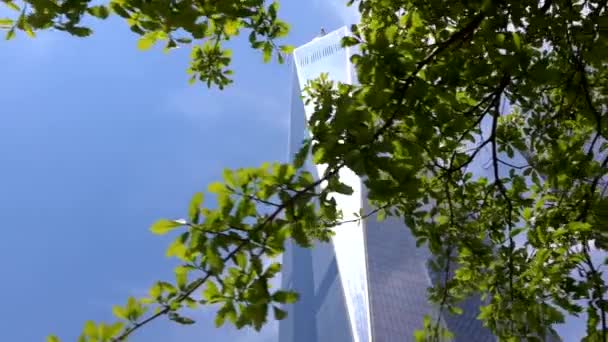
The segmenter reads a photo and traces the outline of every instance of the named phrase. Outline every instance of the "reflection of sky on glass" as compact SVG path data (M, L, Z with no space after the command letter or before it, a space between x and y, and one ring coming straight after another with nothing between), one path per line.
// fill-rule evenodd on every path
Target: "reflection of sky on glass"
M354 328L353 334L356 342L367 342L371 340L371 334L369 310L366 267L363 232L363 227L357 223L348 223L335 228L333 243L351 323ZM332 80L346 83L352 82L348 50L339 48L341 39L347 32L345 27L330 33L296 49L294 54L301 90L305 87L308 81L315 79L323 73L327 73ZM336 200L345 220L354 219L354 213L359 213L361 206L361 180L351 170L343 169L340 173L340 180L352 187L354 192L351 196L335 195ZM305 107L307 119L312 114L313 108L311 103ZM318 164L317 169L319 174L323 173L325 167Z

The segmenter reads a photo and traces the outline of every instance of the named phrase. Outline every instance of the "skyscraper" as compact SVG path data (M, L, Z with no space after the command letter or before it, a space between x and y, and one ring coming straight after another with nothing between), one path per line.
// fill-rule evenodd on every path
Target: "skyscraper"
M427 289L435 278L426 267L430 256L426 250L417 248L413 237L402 221L390 218L380 223L372 216L362 223L356 222L347 223L335 228L335 234L330 243L317 244L313 249L301 248L291 243L286 250L283 262L282 286L300 292L300 302L287 308L290 315L279 325L279 342L375 342L412 341L414 330L422 328L424 314L432 315L437 311L427 299ZM307 82L326 72L332 80L347 83L357 82L350 60L351 50L341 47L341 40L348 32L345 27L318 37L296 49L293 56L294 67L289 140L290 159L299 149L302 142L309 134L306 128L307 119L312 113L312 108L302 102L302 91ZM443 321L456 335L456 341L494 341L493 337L477 320L478 301L472 299L463 303L464 315L456 317L444 317ZM353 213L372 211L366 197L366 191L360 178L350 170L344 169L340 171L340 179L355 190L351 196L337 195L336 200L346 220L351 219ZM323 169L308 160L305 167L315 175L321 174Z

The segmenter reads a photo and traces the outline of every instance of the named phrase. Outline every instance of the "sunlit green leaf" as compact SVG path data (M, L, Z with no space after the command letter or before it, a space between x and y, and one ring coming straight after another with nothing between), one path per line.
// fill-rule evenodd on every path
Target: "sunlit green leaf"
M138 44L137 45L140 50L148 50L153 46L154 46L157 41L157 36L156 32L151 32L146 34L138 40Z
M12 1L8 0L9 1L3 1L4 4L9 8L15 11L21 11L21 8Z
M155 234L159 235L163 235L175 229L184 225L183 223L177 221L171 220L170 220L163 219L159 220L150 227L150 231Z
M95 322L88 320L90 321L86 321L85 326L83 332L86 336L95 339L93 338L98 338L98 330L96 325Z
M277 302L287 304L292 304L296 302L299 298L298 294L294 292L288 291L278 290L280 291L277 291L273 294L272 299Z
M513 41L515 46L518 50L521 49L521 38L518 32L512 32Z
M240 22L236 20L227 20L224 24L224 30L225 34L230 36L235 35L238 33L238 30L240 26Z
M6 40L10 40L14 38L15 36L15 30L16 29L12 28L11 29L7 31L7 33L5 37Z
M102 5L97 5L99 6L94 6L90 7L87 11L92 15L98 18L102 19L106 19L109 15L110 13L107 7Z
M184 289L188 281L188 271L187 267L179 266L175 269L176 283L179 289Z
M283 310L276 306L273 306L273 310L275 319L278 320L282 320L286 318L287 316L287 312L284 310Z
M13 20L8 18L0 18L0 28L8 28L12 26L13 24Z
M200 214L200 209L203 202L203 194L200 192L196 192L193 196L190 203L189 210L189 218L190 222L197 223L198 223Z
M114 307L113 305L112 311L113 313L117 318L127 320L128 318L127 311L123 307L116 305Z

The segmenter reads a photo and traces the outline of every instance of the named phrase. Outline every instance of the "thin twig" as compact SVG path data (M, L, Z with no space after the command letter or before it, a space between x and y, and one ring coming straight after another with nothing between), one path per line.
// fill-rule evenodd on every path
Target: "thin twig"
M525 169L529 167L531 166L529 165L522 165L520 166L512 164L503 160L499 158L496 160L500 163L513 168L518 169Z
M507 193L507 189L499 175L498 158L496 133L498 120L500 113L499 103L496 103L492 125L491 142L492 140L492 159L495 179L495 183L507 204L507 229L509 248L508 264L509 272L509 293L511 305L510 313L511 317L510 321L511 335L514 331L513 317L514 289L514 270L513 253L515 246L513 238L511 235L513 222L512 217L513 209L513 205Z

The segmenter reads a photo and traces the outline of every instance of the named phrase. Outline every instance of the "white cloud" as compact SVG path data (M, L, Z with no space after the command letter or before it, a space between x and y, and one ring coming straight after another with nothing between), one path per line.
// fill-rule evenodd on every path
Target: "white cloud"
M241 119L245 117L283 128L287 128L288 116L288 104L283 94L275 95L264 93L259 90L234 86L229 87L222 91L215 89L209 89L200 85L189 86L169 93L166 103L170 111L174 111L191 120L202 120L206 123L216 120L228 120Z

